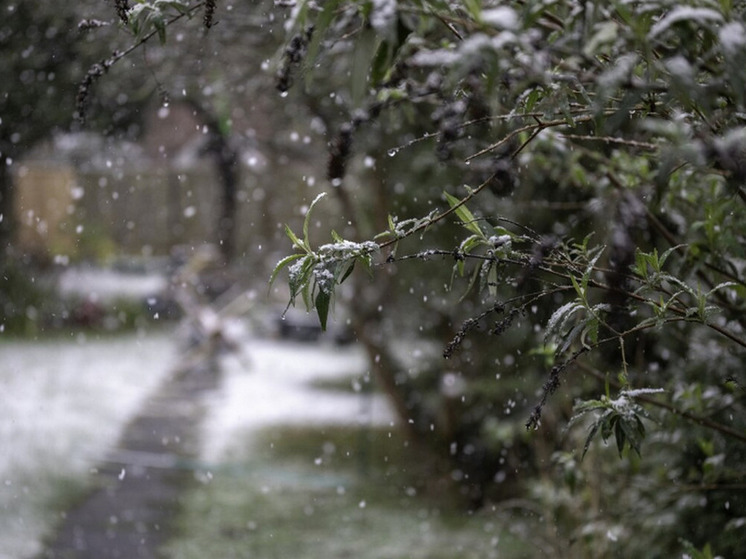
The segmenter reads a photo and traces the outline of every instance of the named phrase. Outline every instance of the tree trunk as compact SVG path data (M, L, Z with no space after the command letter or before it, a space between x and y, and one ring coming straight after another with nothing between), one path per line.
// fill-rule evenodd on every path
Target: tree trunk
M11 246L13 238L14 228L13 201L13 188L11 171L3 159L0 163L0 274L4 270L10 257Z
M235 257L236 215L236 208L239 177L238 168L238 156L236 152L230 145L228 139L216 130L215 135L215 144L213 152L221 181L221 205L217 230L221 253L227 263Z
M229 136L222 131L217 117L209 110L197 101L190 98L187 102L206 126L208 130L207 141L202 151L211 155L214 159L220 181L221 195L221 201L216 230L220 250L226 264L235 257L236 235L236 214L237 196L239 181L239 157L237 151L231 144Z

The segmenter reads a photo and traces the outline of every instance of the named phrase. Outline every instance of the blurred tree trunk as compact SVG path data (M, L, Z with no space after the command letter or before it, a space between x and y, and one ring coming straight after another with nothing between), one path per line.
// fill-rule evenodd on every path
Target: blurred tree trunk
M216 229L219 247L225 263L232 261L235 256L237 195L239 183L239 157L237 149L233 146L229 132L221 124L219 117L195 99L189 99L188 103L203 122L207 128L207 139L202 151L210 155L214 160L220 182L221 195L220 200L220 209L217 219L217 225Z
M5 268L11 247L13 232L13 224L14 220L13 211L13 192L12 175L4 159L0 163L0 274Z
M221 183L221 206L217 229L221 252L227 263L235 257L235 247L236 225L235 221L238 185L239 181L238 155L235 149L230 145L229 138L217 132L214 138L214 144L211 151L214 157Z

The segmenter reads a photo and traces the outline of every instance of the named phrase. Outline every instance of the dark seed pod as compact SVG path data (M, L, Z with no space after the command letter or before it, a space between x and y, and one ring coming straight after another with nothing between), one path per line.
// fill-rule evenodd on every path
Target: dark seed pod
M345 176L347 162L352 152L352 143L353 125L346 123L341 126L337 135L334 139L330 146L328 163L327 168L327 178L330 180L336 180L341 179Z
M115 7L117 15L121 22L127 25L129 21L128 18L129 5L128 0L115 0Z
M95 19L82 19L78 24L78 30L82 32L82 31L86 31L97 28L107 26L110 24L107 22Z
M457 100L448 103L436 110L432 115L432 119L438 123L439 131L439 138L436 153L437 157L442 161L448 160L452 155L454 144L462 134L462 127L467 106L463 100Z
M281 65L276 74L276 88L281 92L287 92L293 84L293 71L303 60L307 52L307 49L312 37L314 27L310 24L300 33L293 36L284 51Z
M203 19L203 24L206 30L209 30L214 24L214 15L216 8L217 0L206 0L205 5Z
M491 116L491 112L483 91L483 83L479 75L475 73L471 73L466 81L468 113L471 119L478 120L487 120Z
M512 159L505 157L501 157L496 159L493 166L493 170L488 187L492 193L498 196L508 196L512 194L516 185L514 163Z
M76 105L75 118L80 124L85 124L86 116L91 89L96 80L107 72L112 63L112 59L107 59L91 66L79 86L76 98Z

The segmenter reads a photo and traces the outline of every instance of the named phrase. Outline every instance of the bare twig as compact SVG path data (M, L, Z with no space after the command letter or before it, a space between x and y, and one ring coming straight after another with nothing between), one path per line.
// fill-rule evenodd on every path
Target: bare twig
M493 173L490 177L480 184L476 189L472 190L462 199L452 207L438 214L414 228L406 232L404 236L395 238L380 244L380 248L385 248L395 244L401 240L426 229L450 216L476 196L490 184L496 177L497 173Z
M509 141L516 136L524 132L530 131L535 132L539 132L547 128L564 126L568 126L567 119L554 119L556 120L544 121L540 120L536 123L521 127L512 131L503 138L497 142L467 157L464 161L468 162L476 158L491 152L497 149ZM579 115L573 119L573 123L587 122L593 120L593 115Z
M613 143L641 149L656 151L660 147L656 144L607 136L595 136L571 134L559 134L560 137L567 139L582 141L591 141L607 143L608 144Z
M79 86L76 103L76 118L79 122L84 123L86 115L86 110L91 88L98 78L105 74L112 66L146 43L155 36L159 34L159 30L155 29L149 33L123 51L115 51L110 58L105 59L93 65L88 71L84 79ZM164 23L167 27L186 16L190 17L205 5L205 2L199 2L185 11L174 16ZM121 7L127 6L127 1L117 2L117 9L119 14ZM124 15L124 23L127 23L126 14L126 9Z

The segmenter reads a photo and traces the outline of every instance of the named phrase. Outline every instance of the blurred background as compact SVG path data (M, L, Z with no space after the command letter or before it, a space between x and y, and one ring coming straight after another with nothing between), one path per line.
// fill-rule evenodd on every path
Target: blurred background
M579 368L545 408L539 430L525 428L555 358L541 327L565 301L560 291L533 306L505 305L520 287L542 290L547 286L518 267L506 278L491 279L492 297L469 288L450 252L463 239L463 225L448 221L399 243L395 259L375 261L372 277L358 269L339 289L326 333L304 307L287 307L291 295L284 276L268 286L274 266L292 250L284 225L299 233L310 204L324 191L309 223L312 246L331 242L330 230L358 243L398 224L420 219L443 205L443 191L462 192L502 173L479 197L479 216L533 235L538 262L563 238L593 238L632 253L642 232L639 202L651 180L647 165L605 146L603 152L631 182L629 197L608 185L604 159L591 157L549 129L470 165L465 158L512 131L502 118L461 133L463 121L511 111L525 92L502 87L502 77L483 90L482 70L499 73L499 63L474 51L476 69L421 66L407 74L407 102L363 107L357 50L370 36L328 44L314 73L286 67L304 38L291 38L294 2L220 2L216 25L206 32L200 12L169 27L166 43L153 40L109 65L136 41L115 16L120 2L5 1L0 9L0 559L72 557L291 557L428 558L669 556L691 539L700 550L716 538L724 549L738 549L744 502L722 487L742 487L743 436L737 429L744 391L736 382L717 380L703 391L702 371L742 371L742 356L687 324L670 337L654 332L635 341L634 364L645 384L669 386L681 413L655 415L667 428L651 436L649 458L596 443L581 461L589 421L568 428L575 398L598 397L619 369L616 349ZM684 224L702 208L696 175L685 175L664 198ZM736 427L735 443L689 420L699 413ZM708 220L726 224L737 244L739 213ZM460 347L445 361L443 352L461 329ZM400 33L419 20L403 9ZM459 99L440 97L450 79ZM339 27L357 25L354 11Z
M438 420L440 400L459 401L462 387L454 374L431 367L439 360L442 314L434 307L419 322L393 303L395 291L426 299L434 279L403 273L393 286L390 272L375 284L363 275L353 281L368 288L366 295L345 284L325 334L305 309L286 308L289 293L282 281L267 289L274 265L291 250L283 224L298 229L310 202L323 190L338 190L315 210L311 233L321 241L332 228L350 238L363 238L386 221L382 191L396 191L396 205L412 216L422 209L394 178L403 169L429 176L427 157L419 163L366 149L354 160L355 178L343 191L326 179L328 142L344 116L345 85L331 81L312 98L278 93L273 72L284 40L285 12L268 3L228 3L217 32L204 34L196 17L163 45L148 45L92 81L85 76L111 52L128 47L132 37L120 30L111 5L93 1L56 5L39 1L3 3L0 27L0 152L0 241L0 387L3 401L0 472L1 558L155 556L156 548L174 557L400 556L415 557L496 557L503 548L520 556L532 545L522 543L524 524L499 525L486 511L470 524L484 484L450 463L459 443L443 440L454 435L454 410ZM197 442L183 450L159 435L147 454L133 450L139 421L156 417L159 431L179 420L189 425ZM216 379L183 397L191 406L188 421L167 405L180 382L196 373ZM149 500L118 493L109 505L95 504L99 491L138 477L149 478ZM159 503L158 470L164 466L187 475L177 483L180 497ZM143 543L160 523L168 536L131 547L123 539L127 524ZM181 511L138 524L140 516L164 505ZM86 123L74 118L83 101L86 106ZM387 334L399 322L401 339ZM106 519L100 527L89 515ZM534 517L530 507L518 516Z

